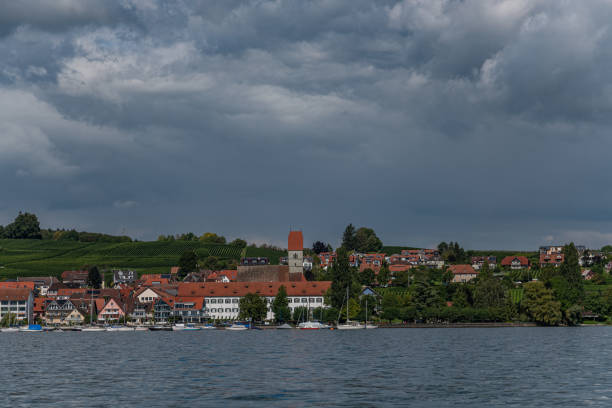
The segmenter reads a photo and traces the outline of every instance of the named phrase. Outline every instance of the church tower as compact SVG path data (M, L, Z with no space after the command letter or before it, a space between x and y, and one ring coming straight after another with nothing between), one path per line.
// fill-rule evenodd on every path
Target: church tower
M303 236L301 231L290 231L288 239L288 258L289 272L290 280L301 280L301 276L303 275Z

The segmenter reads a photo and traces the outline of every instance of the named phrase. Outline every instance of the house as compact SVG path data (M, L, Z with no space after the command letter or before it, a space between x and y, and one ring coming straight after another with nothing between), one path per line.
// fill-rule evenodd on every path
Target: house
M395 264L393 265L389 265L389 271L393 274L401 272L408 271L412 268L412 265Z
M473 256L471 259L472 266L475 270L479 270L483 265L486 261L490 269L494 269L497 265L497 260L496 256L488 255L490 256Z
M513 270L520 269L525 269L529 268L529 261L527 257L523 256L507 256L502 259L501 266L504 268L509 268Z
M366 269L372 269L376 274L380 270L385 260L385 253L371 253L367 254L360 255L359 262L359 270L362 271Z
M132 311L129 315L133 320L139 323L146 321L151 320L153 316L153 302L141 303L137 301L133 305Z
M64 324L65 319L77 308L70 300L66 299L51 299L47 301L45 308L45 315L44 320L46 324L55 325L59 325Z
M104 305L98 314L98 321L104 322L113 321L118 321L122 319L126 316L125 305L119 299L113 298L109 298Z
M18 277L17 282L34 282L34 287L38 294L42 296L46 296L49 288L56 283L60 281L55 277Z
M18 320L31 320L33 317L33 301L34 297L32 291L27 288L2 288L0 291L0 319L1 319L8 314L14 315Z
M61 276L62 278L62 282L66 285L73 287L86 287L87 285L88 271L64 271Z
M132 270L113 270L113 285L124 284L129 284L135 282L137 279L137 273Z
M582 271L582 278L585 280L591 280L593 279L595 275L593 271L589 269L586 269Z
M165 297L169 297L172 295L164 291L159 288L153 287L143 287L135 292L135 296L139 303L154 303L157 299Z
M543 267L547 265L552 265L558 267L563 262L564 258L563 250L563 246L555 245L557 246L541 246L539 249L539 258L540 266Z
M156 322L162 323L167 322L172 313L174 301L172 298L157 298L153 304L153 315Z
M266 319L271 320L274 316L271 310L271 304L281 285L285 287L289 301L289 306L292 312L296 307L307 307L314 308L327 306L324 302L325 293L332 286L330 281L299 281L294 282L241 282L219 283L180 283L178 287L178 297L205 297L206 311L211 318L223 320L230 320L237 319L239 314L239 300L248 293L256 293L266 298L268 302L268 313Z
M35 320L44 318L46 311L46 302L51 298L41 297L34 297L33 300L33 319Z
M452 283L463 283L468 282L478 276L478 272L472 266L467 264L461 265L452 265L448 266L448 270L453 274Z
M191 296L178 296L174 298L174 302L172 314L176 319L185 322L200 322L209 317L208 313L206 312L205 301L205 297Z
M326 270L329 266L335 262L336 258L337 257L335 252L322 252L318 254L318 256L320 260L320 265L322 269Z

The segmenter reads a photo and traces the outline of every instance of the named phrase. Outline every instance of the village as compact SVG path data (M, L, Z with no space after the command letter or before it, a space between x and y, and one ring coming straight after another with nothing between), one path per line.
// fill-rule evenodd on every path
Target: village
M110 279L101 278L99 288L91 285L91 272L87 270L64 271L59 279L55 277L22 277L0 282L0 318L5 326L36 324L50 328L62 327L77 330L82 326L125 327L161 328L178 327L226 327L246 317L241 311L241 300L251 293L264 299L267 310L260 323L267 325L293 320L298 325L300 321L323 320L323 311L335 306L337 310L348 304L348 294L341 304L332 305L329 294L334 280L306 280L306 273L312 271L314 263L322 271L329 271L337 261L338 254L333 251L322 251L316 255L304 256L303 231L290 231L288 238L288 255L280 259L279 265L271 265L266 257L242 258L236 269L194 271L182 274L179 266L171 267L167 274L139 274L129 269L112 269L112 284L105 285ZM358 276L371 274L371 279L361 282L356 296L373 296L371 313L380 315L383 304L380 289L393 287L395 279L416 270L438 271L445 276L448 284L467 284L477 279L482 271L528 272L533 267L526 256L507 256L500 260L493 256L473 256L469 264L447 264L438 248L432 249L407 249L395 254L352 252L346 255L349 267ZM578 246L576 250L581 268L582 279L590 280L596 275L587 267L605 262L605 254ZM544 246L539 249L539 268L558 268L564 262L564 246ZM285 292L288 314L281 319L275 315L272 304L282 286ZM607 262L604 270L609 273L612 264ZM303 314L296 317L296 310ZM517 287L523 282L514 282ZM449 300L447 306L454 305Z

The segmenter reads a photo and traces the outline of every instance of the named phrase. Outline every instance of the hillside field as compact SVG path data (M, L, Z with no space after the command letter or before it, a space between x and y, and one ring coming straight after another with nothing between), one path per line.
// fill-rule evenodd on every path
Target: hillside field
M234 259L239 260L243 252L242 248L228 245L204 243L193 241L102 243L90 243L66 241L36 240L0 240L0 281L18 276L60 276L64 270L70 270L79 269L87 265L96 265L102 268L127 268L135 270L141 274L152 273L168 273L171 266L175 266L183 252L190 249L194 250L200 258L212 255L224 259Z

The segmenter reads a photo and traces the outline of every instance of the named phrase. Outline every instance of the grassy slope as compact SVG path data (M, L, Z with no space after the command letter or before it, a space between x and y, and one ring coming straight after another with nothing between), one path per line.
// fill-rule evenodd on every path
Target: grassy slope
M279 258L283 256L287 256L287 251L280 251L272 249L266 248L260 248L246 247L246 257L267 257L270 261L271 264L279 264Z
M241 254L241 248L224 245L182 241L164 242L99 243L87 243L59 241L21 240L0 240L0 279L12 278L25 275L38 276L59 276L63 270L78 269L85 265L97 265L101 267L130 268L142 273L159 273L168 272L170 267L176 265L180 256L184 251L192 249L201 257L213 255L223 259L239 259Z

